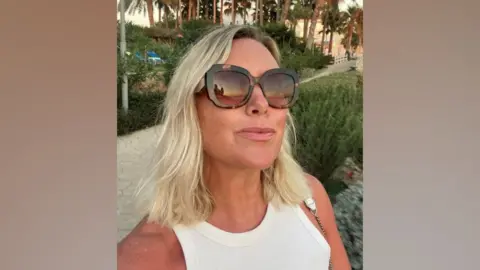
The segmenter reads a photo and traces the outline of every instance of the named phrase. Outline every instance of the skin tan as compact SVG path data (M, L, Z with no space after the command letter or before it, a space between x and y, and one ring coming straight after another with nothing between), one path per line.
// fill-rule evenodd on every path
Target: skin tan
M248 104L240 108L229 110L217 108L204 96L200 96L197 101L197 106L200 123L203 134L206 165L205 170L208 187L215 199L216 207L207 221L220 229L231 232L244 232L259 226L266 212L267 204L263 199L260 178L260 170L269 167L276 157L280 148L287 116L287 110L270 108L259 87L257 85ZM143 219L132 232L117 245L117 256L118 270L182 270L186 269L184 258L180 245L172 230L155 224L147 224ZM327 232L327 239L332 249L332 259L335 270L351 270L350 266L335 223L331 204L322 184L312 176L308 175L307 178L314 194L320 218ZM226 63L246 68L254 76L260 76L267 70L278 67L276 61L262 44L250 39L234 40L231 53ZM275 130L273 137L268 141L261 142L249 140L239 130L249 127L267 127ZM314 217L303 205L302 207L314 225L319 229ZM242 209L251 209L251 211L242 211Z

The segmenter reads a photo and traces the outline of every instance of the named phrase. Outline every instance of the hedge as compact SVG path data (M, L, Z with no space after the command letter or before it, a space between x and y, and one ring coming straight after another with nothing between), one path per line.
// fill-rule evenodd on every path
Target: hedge
M131 91L129 94L129 110L126 115L121 108L121 96L118 97L117 102L117 136L127 135L133 132L151 127L155 125L159 116L160 110L160 106L164 100L165 94L162 92L139 92Z

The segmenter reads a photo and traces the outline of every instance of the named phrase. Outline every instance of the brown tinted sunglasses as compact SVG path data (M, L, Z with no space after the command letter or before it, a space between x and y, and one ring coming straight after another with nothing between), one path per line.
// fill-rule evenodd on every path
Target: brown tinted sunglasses
M246 69L237 66L220 64L214 64L205 75L205 83L199 92L206 90L209 98L213 104L220 108L231 109L237 108L245 105L250 98L256 84L260 86L262 92L270 107L281 109L290 107L294 104L298 97L299 76L295 71L285 68L277 68L266 71L261 77L253 77Z

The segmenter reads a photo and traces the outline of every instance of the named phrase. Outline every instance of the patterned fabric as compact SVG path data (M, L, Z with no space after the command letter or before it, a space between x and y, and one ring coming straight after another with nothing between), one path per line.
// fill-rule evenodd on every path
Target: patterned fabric
M363 182L356 182L358 183L351 184L343 191L336 196L336 202L334 206L337 225L348 255L353 270L363 270Z

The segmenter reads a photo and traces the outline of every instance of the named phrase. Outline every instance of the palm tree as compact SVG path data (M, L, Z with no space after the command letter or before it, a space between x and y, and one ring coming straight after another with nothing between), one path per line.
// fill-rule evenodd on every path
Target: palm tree
M359 45L360 51L361 53L363 50L363 9L360 9L357 14L355 28L356 33L357 33L359 41Z
M284 3L280 20L281 23L285 24L285 22L287 19L289 12L291 4L291 0L285 0Z
M220 15L219 13L220 17L219 15L220 19L219 17L220 21L220 25L223 25L223 17L224 11L223 13L224 9L224 0L220 0Z
M263 13L264 0L258 0L259 5L257 11L258 11L259 25L262 26L264 25L264 11Z
M338 5L338 1L337 4L328 7L328 8L322 17L323 25L326 26L322 31L326 34L329 34L329 42L328 53L331 54L333 46L333 37L335 33L341 33L343 29L347 29L348 19L349 15L345 12L340 11Z
M293 26L292 27L294 31L297 27L298 21L303 20L304 24L303 35L302 37L305 42L307 40L308 30L308 23L310 18L311 18L313 10L309 7L302 5L302 3L298 2L294 5L294 7L288 14L287 18L292 21Z
M200 0L197 0L196 7L197 7L196 16L197 19L200 18ZM208 4L206 5L207 7L208 10Z
M148 14L149 24L152 28L155 24L153 14L153 0L125 0L125 6L128 13L131 14L135 13L137 11L143 11L143 12ZM120 10L119 3L117 6L117 10Z
M317 20L318 20L321 8L322 7L324 6L325 2L325 0L316 0L315 7L312 14L311 23L308 34L306 45L306 49L311 50L313 49L314 42L314 38Z
M236 16L238 5L237 0L227 0L224 4L226 8L225 7L224 14L227 15L231 15L232 19L232 24L235 24L236 22Z
M328 11L330 7L329 6L327 2L322 9L322 23L321 38L320 52L324 53L325 37L327 30L327 22L329 19L329 13Z
M213 0L213 23L216 24L217 4L217 0ZM207 11L208 9L208 4L207 6Z
M145 0L147 5L148 18L149 20L150 27L153 27L155 24L153 14L153 0ZM139 2L138 0L137 2Z
M181 27L183 22L182 18L182 14L181 10L182 6L182 2L181 0L177 0L176 7L176 18L177 18L176 22L176 26L175 28L177 29Z
M251 8L252 7L252 3L248 0L236 0L238 1L237 12L242 17L243 23L244 24L248 23L247 22L247 18L248 12Z
M358 23L358 19L361 8L356 4L348 7L347 11L345 13L347 21L346 29L343 31L346 35L346 39L345 48L347 52L351 53L352 39L356 27Z

